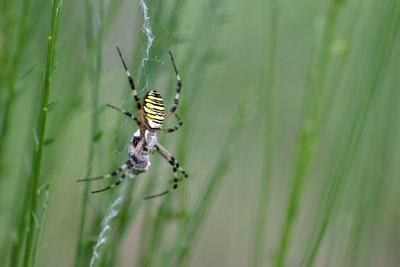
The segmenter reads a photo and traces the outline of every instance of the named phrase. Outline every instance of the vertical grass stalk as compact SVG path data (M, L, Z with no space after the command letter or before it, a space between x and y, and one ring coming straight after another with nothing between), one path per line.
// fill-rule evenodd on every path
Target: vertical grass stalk
M260 9L264 11L269 10L268 16L262 16L265 21L264 25L268 25L268 29L263 29L263 35L264 49L267 51L262 59L261 67L262 71L260 79L260 84L263 88L262 92L264 93L260 100L260 105L261 109L260 114L264 114L264 121L261 133L261 139L263 143L261 147L262 163L259 198L258 203L258 207L255 222L254 245L252 249L253 253L252 264L253 267L262 266L262 256L265 255L265 237L267 229L268 200L269 194L269 189L271 174L272 149L273 131L272 123L273 113L273 99L275 84L275 72L277 32L277 5L276 0L271 0L265 3L265 9Z
M33 130L36 134L37 140L35 140L36 144L32 160L33 172L31 177L32 181L31 197L30 202L31 204L28 211L29 220L24 259L24 267L35 266L33 259L38 251L34 245L34 239L39 238L38 233L38 226L43 222L36 222L37 217L36 213L38 209L38 201L40 192L39 187L39 182L41 171L45 138L45 134L48 110L50 104L49 99L51 84L51 79L54 72L55 47L57 36L57 34L60 8L62 0L54 0L52 9L51 26L50 34L48 40L47 61L46 66L44 86L41 96L40 112L36 128Z
M17 75L19 74L18 70L22 54L22 52L25 42L26 30L28 14L30 7L30 0L24 0L22 4L22 8L20 17L18 25L18 30L16 39L16 43L12 43L12 46L15 46L15 51L12 57L12 63L10 72L10 76L8 80L8 87L9 91L7 97L5 101L5 105L4 109L2 108L0 132L0 166L2 166L5 146L6 136L8 131L11 113L11 107L14 102L16 94L16 83ZM2 179L0 179L1 184Z
M39 187L38 191L38 195L42 196L41 197L36 214L37 214L36 221L37 219L37 230L38 234L36 236L33 247L32 251L37 251L40 239L42 228L43 230L44 219L47 211L47 207L49 198L50 191L49 193L49 183L45 182L42 186ZM34 263L36 262L37 254L37 253L32 254L32 258L31 262Z
M232 146L235 142L235 140L246 127L245 126L251 105L249 104L254 102L249 99L254 95L246 93L248 98L239 107L234 117L235 119L229 131L229 133L222 148L219 156L215 161L214 170L210 173L209 178L204 187L203 191L198 199L197 206L193 210L189 217L188 221L184 228L180 230L178 234L175 238L171 246L162 256L160 266L167 267L175 256L178 262L174 262L174 266L189 266L189 258L196 245L194 245L202 225L203 225L205 216L214 200L219 185L229 169L232 155L236 155L235 150L238 146Z
M304 111L303 110L302 127L299 136L299 150L296 161L292 184L290 191L290 195L280 239L277 258L276 257L275 266L280 267L284 266L287 255L287 251L290 240L299 209L301 200L302 193L308 169L314 153L314 147L319 136L320 114L322 100L321 97L325 88L325 82L327 75L327 71L330 59L329 53L339 8L341 1L331 0L327 12L321 47L321 51L316 60L316 64L312 68L310 72L312 75L307 86L308 92L306 96L306 100L303 105Z
M102 45L104 33L103 22L104 24L105 10L104 1L100 0L100 11L99 18L96 25L98 25L97 34L93 28L93 4L90 0L85 1L86 21L86 47L89 55L88 70L88 79L90 84L91 102L91 117L89 139L89 144L87 160L88 169L86 175L87 177L91 176L92 170L92 165L95 149L95 145L102 135L99 129L99 118L100 114L98 101L99 99L99 90L100 78L102 67ZM81 266L84 264L84 260L88 257L87 253L90 253L89 244L85 240L85 231L84 231L86 219L87 207L90 195L89 184L85 182L82 194L83 199L82 203L78 233L78 243L76 247L75 266Z
M3 60L11 65L9 73L5 70L3 74L0 74L0 87L2 87L2 83L7 84L8 91L4 101L4 107L1 108L0 143L0 169L6 169L3 160L5 151L7 138L11 116L12 106L16 98L16 85L19 72L19 66L23 52L25 42L28 13L31 5L30 0L24 0L22 4L21 14L19 20L16 39L16 42L6 42L2 45L15 47L15 50L11 57L3 59ZM1 239L0 250L0 263L6 264L7 258L6 254L8 250L5 248L11 244L10 258L11 264L16 264L23 252L23 244L25 232L25 223L26 225L25 214L29 203L24 201L23 205L16 210L15 210L9 223L11 229L15 229L16 237L11 243L8 238ZM10 40L12 37L12 32L8 26L11 22L13 15L9 10L5 9L3 14L6 20L8 20L5 24L3 30L4 38ZM4 182L6 172L0 172L0 184ZM22 175L18 179L23 182L26 175ZM23 189L25 192L29 190L28 183ZM0 57L5 57L8 55L3 53ZM7 51L7 48L3 47L3 51ZM14 4L18 5L18 2L11 2ZM24 193L24 199L28 198ZM8 48L8 50L12 50L12 48Z
M385 36L381 38L383 45L379 53L380 57L369 87L364 99L362 99L362 109L360 109L359 115L354 119L351 130L346 142L344 142L347 153L339 156L343 159L341 164L344 165L339 168L331 175L334 180L327 193L325 203L319 224L315 232L316 234L314 239L310 246L309 252L306 256L304 261L306 266L311 266L314 262L321 243L324 236L334 209L338 196L345 181L345 177L349 172L354 161L357 153L360 148L360 143L366 122L372 103L377 92L383 83L393 50L396 38L399 34L398 29L400 25L400 4L394 0L394 7L387 9L392 11L389 17L390 22L389 25L385 25L385 31L378 31Z

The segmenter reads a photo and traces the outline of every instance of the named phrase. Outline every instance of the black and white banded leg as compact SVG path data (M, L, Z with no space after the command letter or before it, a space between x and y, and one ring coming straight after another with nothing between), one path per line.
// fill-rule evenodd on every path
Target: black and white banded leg
M181 172L184 177L184 178L188 178L188 175L182 167L180 166L178 161L173 157L171 153L169 153L167 149L157 142L155 146L157 151L166 159L173 168L173 186L169 189L160 193L145 197L145 199L149 199L161 196L169 193L176 189L177 189L179 181L180 181L178 175L178 171Z

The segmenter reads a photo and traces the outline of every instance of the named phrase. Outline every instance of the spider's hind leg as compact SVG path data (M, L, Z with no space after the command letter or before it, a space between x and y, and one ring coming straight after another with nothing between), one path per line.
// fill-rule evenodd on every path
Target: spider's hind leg
M158 143L156 143L156 148L159 153L172 165L173 169L173 177L174 175L173 182L173 186L169 189L160 193L145 197L145 199L150 199L164 195L176 189L180 180L178 177L178 171L181 172L184 177L184 178L188 178L188 175L184 169L180 166L178 161L161 145Z
M177 114L176 113L174 114L178 121L178 124L175 126L171 128L158 130L157 132L161 134L166 133L170 133L175 131L179 129L183 124L183 122Z
M108 190L117 186L125 179L127 172L126 170L119 178L117 181L109 186L105 187L105 188L93 191L90 193L98 193Z
M106 179L117 176L118 175L122 172L124 172L115 183L103 189L92 191L92 193L98 193L112 188L120 184L126 176L128 171L129 171L129 162L126 162L117 169L114 171L108 174L101 176L97 177L87 178L77 180L77 182L88 181L98 180L102 179Z
M91 181L96 180L105 179L113 177L119 174L123 171L125 171L128 167L128 163L124 163L124 164L119 167L119 168L112 172L108 174L102 176L89 178L85 178L77 180L77 182L87 181Z

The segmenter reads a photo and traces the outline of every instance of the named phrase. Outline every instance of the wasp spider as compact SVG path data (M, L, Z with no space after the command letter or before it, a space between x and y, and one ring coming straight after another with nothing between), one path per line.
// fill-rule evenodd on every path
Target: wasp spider
M118 46L117 50L128 78L132 93L136 103L138 117L125 110L108 104L107 106L116 110L124 114L136 122L138 126L138 130L132 136L128 149L128 160L116 170L108 174L98 177L81 179L77 181L88 181L111 178L119 176L118 180L109 186L100 190L92 191L92 193L99 193L117 186L123 181L126 176L132 177L137 174L147 171L150 165L149 154L156 151L168 161L173 166L173 184L171 188L163 192L146 197L148 199L164 195L172 191L178 187L179 178L178 177L178 170L186 179L188 175L171 153L157 141L157 133L168 133L176 131L183 123L175 112L178 106L182 83L176 67L172 53L169 51L170 58L176 75L177 83L177 88L175 96L174 103L168 112L164 114L164 102L159 92L152 90L146 93L142 102L139 98L132 78ZM166 129L162 129L163 122L174 114L179 123L174 127Z

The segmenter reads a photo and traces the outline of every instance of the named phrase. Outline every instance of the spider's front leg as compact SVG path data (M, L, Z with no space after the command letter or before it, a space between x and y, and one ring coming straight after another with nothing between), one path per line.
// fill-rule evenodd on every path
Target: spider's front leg
M175 72L177 83L177 87L173 105L167 113L166 112L165 119L166 119L170 117L175 111L177 108L179 103L179 99L182 86L182 81L178 72L173 56L171 51L169 51L169 53L173 67Z
M136 122L139 127L142 125L141 121L135 116L133 115L129 112L121 108L116 107L110 104L107 104L107 106L122 113L130 118Z
M121 60L127 76L131 88L132 94L135 100L137 106L137 110L141 110L142 106L135 87L133 79L128 69L124 59L120 50L118 46L117 45L117 50Z

